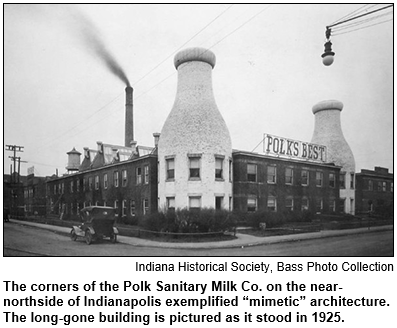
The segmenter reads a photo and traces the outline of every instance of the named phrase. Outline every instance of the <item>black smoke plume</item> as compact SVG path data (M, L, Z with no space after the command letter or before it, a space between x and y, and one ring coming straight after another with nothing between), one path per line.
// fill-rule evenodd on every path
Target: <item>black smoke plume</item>
M128 86L130 86L129 81L123 69L106 46L97 27L95 25L87 16L74 5L61 6L66 10L63 10L63 14L67 14L71 24L68 28L73 28L85 47L101 60L112 73L123 81Z

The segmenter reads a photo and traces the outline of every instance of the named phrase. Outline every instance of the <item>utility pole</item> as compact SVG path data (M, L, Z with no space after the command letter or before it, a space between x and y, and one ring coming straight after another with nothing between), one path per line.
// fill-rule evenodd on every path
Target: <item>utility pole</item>
M7 151L11 151L13 152L13 156L9 156L13 162L14 163L13 168L10 173L11 173L11 182L10 180L11 190L11 214L16 217L18 214L18 196L20 177L20 166L21 158L16 156L18 151L19 152L23 152L23 146L11 145L6 145L6 149ZM18 160L18 176L16 173L16 163Z
M13 170L11 178L11 182L12 184L13 180L13 176L15 176L16 170L16 162L18 159L18 176L17 181L14 181L15 182L19 182L19 178L20 162L20 157L17 157L16 154L18 152L23 152L23 146L11 145L6 145L6 149L7 151L11 151L13 152L13 156L9 156L9 158L13 160L14 164L13 166Z

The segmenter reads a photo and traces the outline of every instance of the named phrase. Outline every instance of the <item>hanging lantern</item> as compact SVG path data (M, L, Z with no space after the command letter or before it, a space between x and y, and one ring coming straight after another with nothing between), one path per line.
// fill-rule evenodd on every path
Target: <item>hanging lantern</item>
M324 45L325 49L323 55L322 53L323 63L325 66L329 66L333 63L335 54L332 50L332 45L331 41L328 40Z
M333 63L335 54L332 50L332 44L330 40L331 32L331 30L328 26L325 33L327 41L324 45L325 49L323 55L322 53L323 63L325 66L329 66Z

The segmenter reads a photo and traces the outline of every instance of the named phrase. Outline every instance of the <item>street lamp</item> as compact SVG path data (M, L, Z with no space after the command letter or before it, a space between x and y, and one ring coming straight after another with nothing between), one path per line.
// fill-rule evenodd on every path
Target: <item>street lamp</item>
M326 66L330 66L334 61L334 57L335 53L332 50L332 44L330 40L329 41L331 34L331 29L327 27L326 34L327 41L324 45L325 49L323 54L322 55L323 60L322 60L324 65Z
M326 38L324 53L321 55L324 66L331 66L334 61L334 57L335 53L332 50L332 44L330 40L331 34L331 28L351 21L374 13L391 7L394 5L390 5L383 7L357 16L351 17L350 13L350 18L340 21L340 20L330 25L326 26L326 30L325 34ZM352 25L359 25L366 22L365 20L357 23L350 24L338 30L339 27L337 28L337 32L344 29L350 29ZM366 21L378 18L385 15L379 15ZM344 33L353 32L355 30L351 30ZM367 27L372 26L372 25L368 25ZM384 21L380 23L388 22ZM374 26L378 24L373 24ZM338 34L343 34L342 32Z

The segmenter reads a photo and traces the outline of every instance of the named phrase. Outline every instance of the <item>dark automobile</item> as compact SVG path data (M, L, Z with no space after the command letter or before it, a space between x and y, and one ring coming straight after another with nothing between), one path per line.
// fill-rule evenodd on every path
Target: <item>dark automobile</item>
M71 239L75 241L79 237L83 237L88 245L92 243L93 241L100 240L108 236L113 244L117 241L118 228L114 227L115 219L115 209L111 207L93 206L83 208L80 212L80 216L83 223L78 226L73 226L71 233Z

